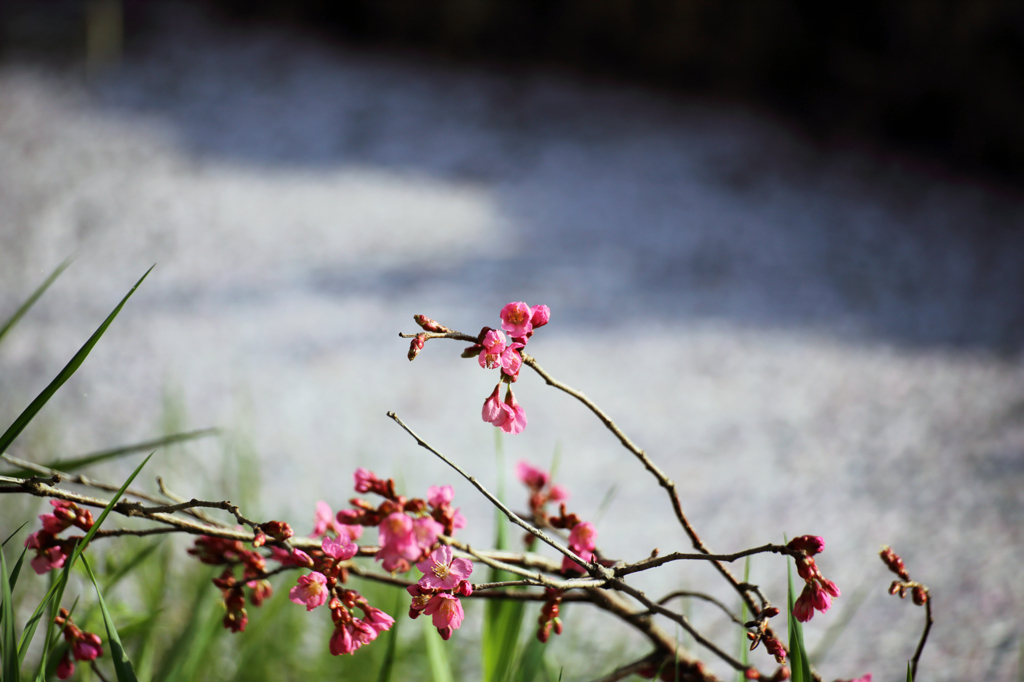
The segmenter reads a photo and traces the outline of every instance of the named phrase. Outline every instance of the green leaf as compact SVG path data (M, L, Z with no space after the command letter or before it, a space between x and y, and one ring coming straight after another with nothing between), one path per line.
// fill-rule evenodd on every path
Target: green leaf
M547 649L546 645L538 640L536 637L531 637L523 649L516 675L516 682L535 682L537 677L545 667L545 656Z
M111 614L107 608L98 583L85 555L81 557L84 566L95 588L100 609L102 614L108 637L108 641L111 651L111 658L118 682L138 682L131 662L126 655Z
M37 301L48 288L71 263L73 259L69 258L62 262L50 275L0 328L0 342L9 331Z
M794 586L792 574L792 564L787 560L788 586L788 609L789 641L792 678L792 682L813 682L813 677L811 673L803 637L802 625L792 614L795 600L794 593Z
M387 635L388 641L384 656L379 672L377 682L390 682L396 658L398 633L399 624L402 619L395 619ZM395 595L393 613L399 614L402 608L402 592L396 590Z
M2 576L0 587L2 591L2 605L0 605L0 643L0 656L2 656L2 679L11 682L20 682L20 662L15 637L15 626L11 585L8 578L6 561L3 550L0 548L0 572Z
M0 546L5 547L12 538L26 526L30 522L26 521L8 536L3 542Z
M55 604L53 611L59 608L71 569L113 508L136 477L152 456L152 452L132 473L103 510L91 528L82 539L77 542L71 556L66 560L59 579L55 583L46 594L31 618L22 635L19 647L19 656L23 660L34 634L38 621L47 605L53 599ZM40 673L45 670L49 647L49 634L53 624L52 618L48 624L46 632L48 636L45 641L43 653L40 663Z
M448 657L446 648L446 644L430 621L424 617L423 621L425 646L431 671L432 682L454 682L454 677Z
M81 365L132 294L133 294L152 269L153 265L132 288L128 293L58 375L29 405L0 438L0 454L4 453L10 445L56 392L75 372Z
M913 675L912 670L911 663L912 662L908 661L907 670L907 682L913 682Z
M146 451L152 451L158 448L176 443L219 434L221 429L213 428L209 428L194 431L175 434L134 444L99 451L64 460L56 460L42 465L48 468L63 472L70 472L102 462ZM26 470L17 470L4 474L19 477L33 475L37 472Z

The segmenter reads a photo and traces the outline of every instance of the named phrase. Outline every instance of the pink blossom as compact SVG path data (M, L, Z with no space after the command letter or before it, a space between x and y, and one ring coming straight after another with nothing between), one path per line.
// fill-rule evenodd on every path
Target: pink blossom
M531 308L531 326L535 329L545 325L549 322L550 316L550 310L548 306L544 305L538 305Z
M520 348L524 347L524 344L518 343L512 343L505 348L500 357L500 364L505 374L512 376L517 375L520 370L522 363L522 358L519 352Z
M566 556L563 556L561 571L564 572L574 571L580 573L587 573L586 569ZM582 559L588 562L594 562L594 554L590 551L582 550L578 551L574 550L577 555Z
M489 330L485 335L481 344L483 348L482 352L478 355L478 361L481 367L487 369L493 369L501 366L501 358L502 354L505 349L505 336L501 331L495 330Z
M344 509L339 511L336 515L337 526L339 538L344 534L352 541L359 539L363 533L363 529L358 520L361 516L361 512L355 509Z
M812 556L823 551L825 543L823 538L819 536L805 535L794 538L788 542L787 547L794 549L801 550Z
M360 645L368 644L376 638L378 634L378 630L369 624L361 620L352 620L344 626L349 629L353 640L355 640Z
M484 403L482 410L482 417L483 421L490 423L499 428L510 419L514 417L513 409L499 401L500 382L492 393Z
M63 680L69 678L74 673L75 667L74 662L70 655L70 651L66 651L64 655L61 659L56 669L56 674L59 679Z
M437 541L438 537L444 532L444 528L440 523L429 517L422 517L416 519L413 523L413 533L416 543L422 552L417 552L417 557L410 557L413 559L417 558L420 553L429 551Z
M336 535L340 534L341 530L338 526L333 512L329 505L324 501L317 501L314 519L314 528L310 536L316 538L332 532Z
M364 493L371 490L373 484L378 482L379 480L373 472L371 472L364 468L360 467L355 470L354 474L355 490L360 493Z
M822 578L819 582L822 589L832 597L835 598L839 597L841 593L838 587L834 582Z
M452 519L452 529L455 530L460 529L466 527L467 523L465 516L460 513L460 508L456 508L453 514Z
M72 525L70 521L59 518L53 514L44 514L39 516L42 523L43 530L51 534L56 535L60 533Z
M308 575L299 577L296 586L289 591L289 599L296 604L305 604L308 612L322 605L326 602L329 590L326 586L326 578L323 574L314 571Z
M394 623L394 619L381 610L368 605L361 606L364 612L363 622L373 628L378 634L385 631L389 630Z
M510 387L507 391L504 404L512 410L513 414L504 422L498 427L505 432L514 435L522 432L525 428L527 424L527 419L524 411L519 405L515 399Z
M418 617L419 613L425 609L434 593L432 590L425 590L417 583L406 588L412 598L410 606L410 617L414 618Z
M30 562L33 569L37 574L41 575L53 570L62 568L66 560L67 556L63 551L62 547L58 545L42 550L37 550L37 555Z
M307 553L302 550L297 548L293 548L289 556L290 561L292 565L298 566L311 567L314 563L311 557Z
M595 541L597 533L592 523L587 522L577 523L572 529L569 536L569 546L574 552L587 551L592 551L596 548Z
M810 587L809 585L804 588L801 594L794 603L792 613L795 618L801 622L807 622L814 616L814 607Z
M436 549L423 561L417 564L417 568L425 574L417 583L425 588L439 590L451 590L457 587L460 581L469 577L473 569L473 565L470 560L461 558L454 558L451 548L446 545L441 545Z
M524 460L517 463L516 468L516 475L522 482L533 490L538 491L546 486L549 480L549 475L544 471L535 467Z
M75 659L79 661L92 661L103 654L102 643L98 635L86 632L82 634L82 637L76 639L72 647L72 652Z
M831 596L815 582L808 586L811 590L811 598L812 604L815 609L824 613L831 607Z
M432 624L444 635L443 630L448 629L450 634L450 630L459 629L464 617L464 612L459 599L449 593L436 593L430 600L424 611L426 615L432 615Z
M408 562L417 559L420 553L413 530L413 520L407 515L401 512L395 512L384 518L378 527L380 549L376 556L386 570L404 572L408 570Z
M337 627L331 637L329 644L330 653L335 656L353 653L361 644L353 639L348 629L342 625Z
M513 338L523 338L533 331L533 326L531 321L532 315L531 309L523 302L512 302L504 306L500 313L502 323L502 329L509 333Z
M570 493L564 486L556 484L549 489L548 498L550 501L557 502L565 501L570 497Z
M358 552L358 546L354 543L345 541L341 538L335 539L328 537L324 537L321 545L323 552L336 560L342 561L350 559Z
M430 486L428 489L428 502L431 506L440 507L450 504L454 496L454 490L449 484L444 486Z

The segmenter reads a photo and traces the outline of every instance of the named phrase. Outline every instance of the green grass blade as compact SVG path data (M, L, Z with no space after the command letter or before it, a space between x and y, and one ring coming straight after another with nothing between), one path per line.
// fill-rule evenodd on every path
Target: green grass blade
M5 539L0 547L5 547L12 538L26 526L30 522L26 521L13 532Z
M219 434L221 429L213 428L199 430L174 434L164 437L124 446L99 451L63 460L56 460L42 465L48 468L64 472L70 472L103 462L146 451L152 451L161 447L185 441L197 439ZM18 470L4 474L19 477L33 475L37 472L25 470Z
M545 644L541 642L535 637L531 637L524 647L520 659L520 663L516 672L515 682L535 682L538 676L545 669L545 656L547 648Z
M423 618L425 648L431 672L431 678L433 682L454 682L455 680L447 653L446 644L428 619Z
M23 548L18 560L11 572L9 580L10 588L13 592L16 586L27 550L27 548Z
M0 572L2 576L0 580L0 590L2 590L2 605L0 605L0 644L0 655L2 659L3 680L13 682L20 682L20 660L15 635L15 626L11 586L8 577L7 567L4 552L0 548Z
M104 582L103 590L108 592L119 582L131 573L161 546L161 541L157 540L147 545L133 555L113 573L106 578Z
M1 342L9 331L37 301L49 287L71 263L73 259L69 258L62 262L49 276L0 328L0 340Z
M912 662L908 661L907 672L907 679L906 677L907 682L913 682L913 675L912 670L911 663Z
M28 406L0 438L0 454L4 453L10 445L56 392L75 372L81 365L127 301L140 285L152 269L152 266L128 293L58 375Z
M115 625L103 598L98 582L84 553L81 558L89 577L95 588L99 605L107 632L111 658L118 682L138 682L131 662L126 655Z
M49 591L37 608L24 631L19 646L19 654L22 660L34 635L35 629L39 619L51 599L56 600L54 610L59 608L70 573L72 567L125 491L152 457L152 452L132 473L103 510L91 528L81 540L77 542L71 555L66 561L60 577ZM51 619L47 627L47 639L45 640L43 654L40 664L40 671L44 671L49 649L49 633L53 623Z
M802 625L792 614L795 601L791 562L787 561L788 584L788 611L789 641L791 664L792 682L813 682L813 677L811 673L803 637Z
M399 623L404 619L396 618L387 635L388 640L383 660L378 675L377 682L390 682L391 679L397 652L398 633ZM400 614L402 607L402 592L396 590L395 595L392 612L396 614Z

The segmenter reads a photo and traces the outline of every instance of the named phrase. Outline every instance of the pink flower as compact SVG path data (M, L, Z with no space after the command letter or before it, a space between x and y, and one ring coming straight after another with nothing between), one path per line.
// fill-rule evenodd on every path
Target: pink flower
M824 550L824 539L819 536L805 535L791 539L787 545L787 547L804 551L810 556L820 553Z
M587 522L577 523L572 529L569 536L569 545L572 550L577 553L584 551L592 551L596 548L595 541L597 533L592 523Z
M353 620L346 624L346 628L350 631L352 639L360 645L368 644L376 638L378 634L378 630L362 620Z
M76 639L72 647L72 652L75 659L79 661L91 661L102 655L103 651L100 638L94 633L83 633L82 637Z
M549 489L548 498L550 501L557 502L565 501L570 497L570 493L564 486L555 484Z
M505 349L505 336L501 331L495 330L489 330L485 335L481 344L484 348L478 357L478 361L481 367L487 369L493 369L501 366L501 358L502 354Z
M355 509L343 509L338 512L335 518L338 524L336 527L339 531L339 538L344 534L340 531L344 531L350 540L354 541L361 537L364 528L358 523L361 516L361 512Z
M568 557L563 556L561 571L564 572L574 571L580 573L587 573L586 569ZM588 562L594 562L594 555L591 551L581 550L574 550L575 553L582 559Z
M549 476L546 472L535 467L524 460L517 463L516 470L516 475L522 482L533 490L538 491L545 487L549 480Z
M373 628L378 634L385 631L389 630L394 623L394 619L381 610L368 605L361 606L364 612L363 622Z
M832 597L835 598L839 597L841 593L838 587L834 582L822 578L819 582L822 589Z
M430 486L428 489L428 502L431 506L440 507L450 504L454 496L454 490L449 484L444 486Z
M465 516L460 513L460 508L456 508L453 514L452 519L452 529L455 530L460 529L466 527L467 523Z
M817 582L809 584L809 587L811 591L811 601L814 608L815 609L824 613L831 607L831 597Z
M62 680L69 678L74 673L75 667L74 663L70 655L70 651L66 651L59 663L56 669L57 677Z
M326 602L329 590L326 586L326 578L323 574L314 571L308 575L298 577L298 584L289 591L289 599L296 604L305 604L308 612L322 605Z
M444 527L432 518L428 517L416 518L413 524L413 535L420 551L417 551L416 556L410 557L411 560L419 557L419 555L430 550L437 541L438 537L444 532Z
M450 638L451 630L459 628L464 618L464 612L459 599L449 593L436 593L430 600L424 611L426 615L432 615L432 623L444 637L446 629Z
M547 324L550 318L550 310L548 306L544 305L539 305L531 308L531 324L534 329L538 328Z
M335 539L328 537L324 537L322 541L322 549L326 555L333 557L336 560L342 561L350 559L358 553L358 546L354 543L345 541L341 538Z
M500 364L505 374L515 377L520 370L522 363L522 358L519 352L520 348L524 347L524 344L518 343L511 343L503 351L500 357Z
M524 338L534 329L531 321L532 315L531 309L523 302L511 302L501 309L500 315L502 322L502 329L509 333L513 338Z
M364 468L360 467L355 470L354 475L355 488L356 492L363 493L370 491L373 484L378 482L379 480L373 472L371 472Z
M69 520L62 519L53 514L44 514L39 516L42 523L43 530L51 534L56 535L60 533L72 525Z
M67 556L63 551L62 547L58 545L42 550L37 550L37 555L30 562L33 569L37 574L41 575L53 570L62 568L66 560Z
M409 568L408 562L417 559L420 553L413 530L413 520L407 515L401 512L395 512L384 518L378 527L380 549L376 556L386 570L404 572Z
M793 616L800 622L807 622L813 617L814 609L812 593L810 589L810 585L807 585L795 602L792 611Z
M460 581L469 577L473 569L473 565L470 560L461 558L454 558L451 548L446 545L441 545L436 549L423 561L417 564L417 568L425 574L417 583L425 588L439 590L452 590L456 588Z
M500 382L486 401L485 401L482 410L482 417L483 421L490 423L499 428L510 419L514 417L514 413L511 408L499 401Z
M314 528L311 534L313 538L320 537L332 531L336 536L341 532L335 519L334 513L328 504L323 501L317 501L314 519Z
M504 404L512 410L512 415L498 427L503 431L513 435L523 432L527 424L527 419L524 411L519 405L515 399L510 387L507 390Z
M406 588L412 598L410 606L410 617L415 618L419 616L420 612L425 609L434 593L432 590L425 590L417 583Z
M348 629L342 625L337 626L330 640L329 645L330 653L335 656L353 653L361 644L353 639Z

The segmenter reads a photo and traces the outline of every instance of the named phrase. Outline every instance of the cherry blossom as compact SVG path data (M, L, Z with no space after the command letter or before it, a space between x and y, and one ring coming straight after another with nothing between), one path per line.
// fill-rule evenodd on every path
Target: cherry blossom
M289 591L289 597L292 602L305 605L307 610L310 611L326 603L329 591L326 585L327 580L323 574L315 571L298 578L298 584Z
M441 545L436 549L423 561L417 564L417 568L425 574L417 583L421 586L428 589L443 590L451 590L456 588L460 581L465 580L472 573L473 567L472 561L462 558L454 558L451 548L446 545Z

